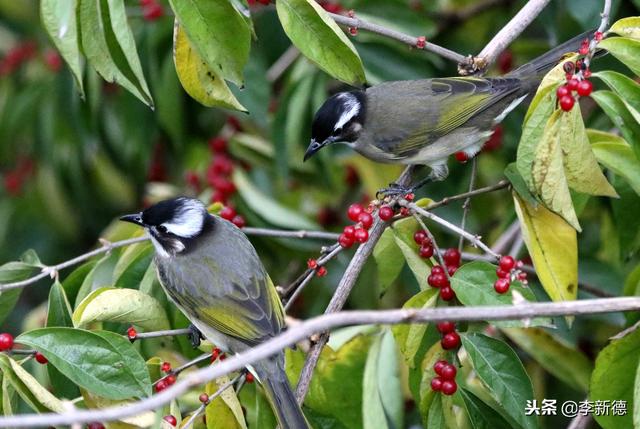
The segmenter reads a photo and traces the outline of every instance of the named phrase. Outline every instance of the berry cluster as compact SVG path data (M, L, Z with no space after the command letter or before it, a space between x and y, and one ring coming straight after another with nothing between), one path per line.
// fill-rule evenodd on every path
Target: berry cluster
M140 6L142 10L144 20L149 21L154 21L159 19L164 16L164 10L161 4L156 0L140 0Z
M434 372L438 375L431 380L431 387L433 391L439 391L446 395L453 395L457 390L457 385L455 378L457 371L456 367L452 364L444 360L439 360L433 365Z
M211 360L212 363L219 359L221 361L225 360L227 356L226 355L225 353L221 351L222 350L217 347L216 347L212 349Z
M166 376L162 378L156 383L155 388L156 392L159 392L174 384L177 379L177 374L173 373L171 365L169 362L163 362L161 365L161 371L167 374Z
M222 218L227 220L231 222L239 228L243 228L246 224L245 218L236 213L235 209L229 206L226 206L220 211L219 216Z
M455 331L455 324L452 322L439 322L436 326L438 331L441 333L442 337L441 341L441 345L443 349L448 350L454 349L460 346L460 338L459 334Z
M526 285L527 281L527 273L519 270L523 265L523 261L517 261L512 257L507 255L501 257L499 261L499 265L496 271L498 278L494 284L494 288L497 293L503 294L509 291L511 280L515 279L519 280Z
M316 259L308 259L307 264L308 268L316 271L316 276L321 277L323 277L327 275L327 270L325 266L323 266L319 265Z
M342 233L339 237L338 242L343 248L350 248L356 241L359 243L365 243L369 238L368 230L373 224L374 219L371 213L373 210L373 206L369 206L366 210L360 203L355 203L348 207L347 214L349 219L357 224L345 226Z
M578 59L575 63L569 62L564 63L563 68L566 74L566 83L558 87L556 91L557 100L560 107L563 111L571 111L575 103L576 99L574 93L581 97L587 97L593 92L593 86L592 81L588 80L591 76L591 72L586 62L582 59ZM584 39L579 49L579 55L588 55L590 48L590 43L589 39ZM603 36L601 32L597 32L593 35L596 41L601 41Z

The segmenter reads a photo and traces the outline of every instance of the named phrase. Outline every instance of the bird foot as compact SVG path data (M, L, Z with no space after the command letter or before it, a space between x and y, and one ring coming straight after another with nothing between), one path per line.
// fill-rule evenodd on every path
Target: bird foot
M376 194L376 199L382 199L386 197L396 197L409 194L413 192L415 188L411 187L402 186L394 182L391 182L388 187L380 189Z
M188 327L189 331L190 331L187 335L188 338L193 348L198 348L201 343L201 340L205 338L204 337L201 332L195 325L191 324Z

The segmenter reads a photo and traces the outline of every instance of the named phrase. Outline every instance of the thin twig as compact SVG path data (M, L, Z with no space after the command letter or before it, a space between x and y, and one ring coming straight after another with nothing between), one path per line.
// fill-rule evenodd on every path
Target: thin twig
M516 39L529 24L539 15L549 2L551 0L529 0L519 12L504 26L475 58L475 68L471 69L461 70L462 74L469 74L479 70L485 70L487 66L494 62L500 53L506 49L512 41Z
M191 333L191 329L185 328L183 329L164 330L158 331L146 332L140 333L136 333L135 340L139 339L158 338L156 337L170 336L187 335ZM128 338L125 334L124 336Z
M424 230L432 244L433 245L436 257L441 266L445 270L443 270L448 281L451 282L451 277L449 273L445 262L444 261L442 253L434 237L431 233L429 229L418 214L414 213L412 214L422 229Z
M601 14L601 21L599 26L596 32L603 34L608 27L610 17L612 2L611 0L604 0L603 12ZM586 68L589 68L591 60L595 54L598 42L599 42L594 36L590 42L589 47L589 51L583 61Z
M279 335L243 353L237 354L215 365L205 367L186 375L173 385L153 396L131 404L90 410L78 410L62 413L28 414L0 417L0 427L26 427L53 426L94 421L112 421L139 414L145 411L157 409L192 388L237 370L273 355L303 339L307 338L314 334L344 326L373 324L425 323L429 322L452 321L523 320L537 317L574 316L640 310L640 297L618 297L620 298L597 299L558 302L526 303L517 305L499 306L481 306L465 307L459 306L419 309L374 310L370 311L348 311L324 315L308 320L290 328Z
M344 26L356 28L360 30L366 30L393 39L397 40L410 46L417 48L418 42L418 38L375 24L362 20L356 17L352 18L337 14L329 13L336 23ZM429 42L425 42L425 46L421 49L438 55L444 58L460 64L470 64L470 59L451 50Z
M472 160L471 176L469 183L468 194L474 190L477 173L477 156L474 156ZM464 231L466 224L466 222L471 203L471 198L469 195L465 200L462 206L463 212L460 226ZM463 247L464 241L463 237L461 235L459 239L458 249L461 253Z
M264 228L245 227L241 230L247 235L252 236L261 236L285 238L310 239L315 239L333 241L337 241L339 234L321 231L293 230L280 230Z
M378 241L388 224L377 217L369 232L369 237L367 242L359 246L344 273L329 304L325 310L325 314L337 312L342 309L363 267ZM310 385L313 372L316 366L322 350L328 339L328 334L325 333L312 345L308 353L302 370L300 374L298 385L296 389L296 397L299 404L302 404ZM410 165L403 172L396 182L401 186L405 186L410 182L413 169Z
M511 224L498 238L491 247L493 251L499 254L504 254L506 251L508 246L514 239L520 230L520 224L517 219L511 223Z
M293 45L291 45L271 66L267 71L266 77L268 82L272 83L278 80L285 72L295 61L300 55L300 51Z
M467 192L452 196L443 198L442 200L432 203L425 209L429 210L433 210L440 207L445 206L452 202L469 198L506 188L511 184L508 180L503 180L493 185L476 189L470 192Z
M244 377L245 373L241 373L218 388L216 392L209 396L207 402L199 406L192 414L185 423L181 425L181 429L187 429L193 424L195 420L201 413L205 411L206 406L212 401L220 395L227 389L237 382L241 377Z
M207 361L211 358L212 353L205 353L193 359L178 367L171 370L167 375L173 374L173 375L177 376L185 370L202 362ZM164 379L167 376L163 376L153 382L152 385L155 386L159 381Z

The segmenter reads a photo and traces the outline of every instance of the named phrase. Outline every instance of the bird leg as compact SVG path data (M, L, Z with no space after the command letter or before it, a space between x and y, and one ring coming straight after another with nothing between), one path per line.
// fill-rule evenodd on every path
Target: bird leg
M188 327L189 331L190 331L187 335L188 338L191 344L194 349L199 347L201 340L205 338L204 337L201 332L194 324L190 324Z
M401 186L394 182L389 184L389 186L380 190L376 193L376 199L380 195L391 197L413 193L426 184L432 181L442 181L449 175L448 167L446 163L431 165L431 172L427 176L411 185L407 186Z

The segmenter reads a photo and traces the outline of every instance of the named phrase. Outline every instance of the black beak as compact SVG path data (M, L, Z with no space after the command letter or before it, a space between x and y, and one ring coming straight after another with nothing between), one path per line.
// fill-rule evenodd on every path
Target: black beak
M142 218L140 213L135 213L137 214L133 214L125 215L119 218L122 221L133 223L137 225L144 226L144 223L142 222Z
M307 149L305 153L303 161L306 161L327 144L331 141L328 139L321 143L318 142L313 139L312 139L310 144Z

